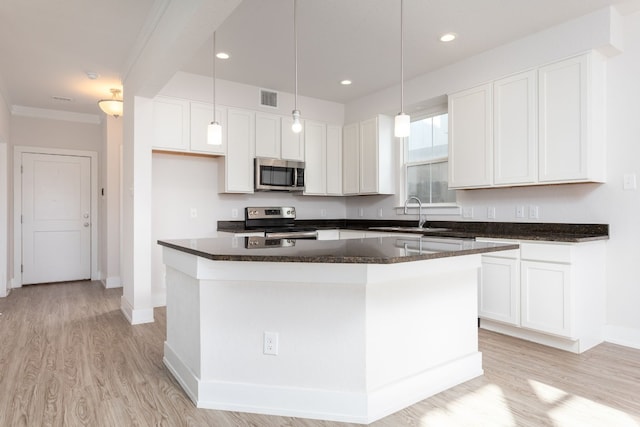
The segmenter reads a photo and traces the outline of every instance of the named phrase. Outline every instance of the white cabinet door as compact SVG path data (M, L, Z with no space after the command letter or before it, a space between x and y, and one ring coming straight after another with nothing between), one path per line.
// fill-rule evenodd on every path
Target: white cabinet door
M294 120L290 117L281 117L281 158L285 160L305 161L304 150L304 138L303 140L304 131L299 133L295 133L290 129Z
M326 193L329 195L342 195L342 128L339 126L328 125L327 130L326 157Z
M521 261L521 326L538 331L571 338L573 334L571 311L572 303L570 272L570 265L531 261Z
M224 167L220 168L221 172L221 179L224 183L224 192L237 193L252 193L254 186L253 161L254 157L255 137L254 133L255 129L255 114L251 111L229 108L227 112L228 135L227 152L224 163Z
M494 320L513 325L520 326L520 277L519 266L520 262L518 259L502 258L487 256L482 256L482 272L479 287L478 311L481 318Z
M189 147L189 135L190 125L189 121L190 113L190 106L189 101L180 99L159 96L153 99L153 141L152 145L155 149L179 151L188 151Z
M494 112L493 117L494 181L495 185L518 184L532 184L536 182L537 176L537 73L533 71L528 71L493 82L493 91Z
M227 112L226 108L221 106L216 106L216 119L220 124L222 128L222 145L211 145L207 144L207 135L208 127L213 119L213 104L202 103L198 102L190 102L190 151L211 154L223 155L226 153L227 135L227 124L226 120Z
M587 115L588 103L588 80L587 69L588 63L586 55L555 63L539 69L539 178L541 182L568 181L587 179L588 131Z
M358 194L360 186L359 183L359 123L355 123L343 127L343 133L342 157L343 165L343 194L348 195Z
M325 195L327 191L326 182L326 165L327 160L326 155L327 129L326 124L309 121L305 121L304 139L305 143L305 194L316 195Z
M492 182L493 170L493 152L492 87L490 83L449 95L448 101L449 137L449 188L469 188L490 186Z
M256 157L281 158L281 117L276 115L259 112L255 114L255 153Z

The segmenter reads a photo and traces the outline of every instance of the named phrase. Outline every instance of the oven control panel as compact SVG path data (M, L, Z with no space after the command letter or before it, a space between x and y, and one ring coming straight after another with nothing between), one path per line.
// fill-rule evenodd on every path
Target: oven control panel
M246 207L245 209L246 219L254 220L255 219L287 219L291 220L296 218L296 213L294 207Z

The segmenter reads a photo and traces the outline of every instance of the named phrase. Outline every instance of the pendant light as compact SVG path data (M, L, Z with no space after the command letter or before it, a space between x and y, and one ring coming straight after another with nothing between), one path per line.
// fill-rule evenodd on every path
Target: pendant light
M123 111L123 100L117 99L122 90L116 89L109 89L112 94L112 99L102 99L98 101L98 105L101 110L107 114L117 118L122 115Z
M293 24L294 36L294 48L295 78L294 106L294 110L292 112L293 121L292 128L293 133L300 133L302 129L302 125L300 119L300 112L297 105L298 91L298 62L297 31L296 13L297 5L297 0L293 0L293 18L294 26Z
M401 74L401 94L400 113L397 114L395 118L394 129L394 136L401 138L408 137L410 134L410 116L404 113L404 44L403 29L404 31L403 22L403 10L404 0L400 0L401 7L400 8L400 34Z
M208 125L207 138L207 144L212 145L222 145L222 128L220 124L216 119L216 31L213 34L213 121Z

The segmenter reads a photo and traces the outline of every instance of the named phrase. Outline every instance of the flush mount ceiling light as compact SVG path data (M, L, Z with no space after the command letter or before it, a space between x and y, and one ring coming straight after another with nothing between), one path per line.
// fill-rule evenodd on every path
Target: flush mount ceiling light
M230 58L230 55L228 53L224 52L220 52L215 55L218 59L222 59L225 60Z
M112 99L102 99L98 101L98 105L103 112L116 118L120 117L123 113L123 100L118 98L122 90L113 88L110 90L112 94Z
M404 113L403 106L404 108L404 64L403 66L404 58L404 51L403 30L404 32L403 23L403 10L404 0L400 0L400 6L400 58L401 56L400 65L400 71L401 77L400 81L401 85L400 107L400 113L396 114L394 125L394 136L401 138L408 137L410 133L410 116Z
M296 18L297 0L293 0L293 21L294 44L295 82L294 105L294 109L292 112L293 123L292 126L292 131L295 133L300 133L302 129L302 125L300 121L300 112L297 107L298 89L298 73L297 42L297 25Z
M341 86L342 85L343 85L347 86L352 84L352 81L347 79L340 81Z
M213 34L213 101L213 118L212 122L208 125L207 136L207 144L212 145L222 145L222 128L220 124L216 119L216 59L217 55L215 54L216 50L216 31Z
M450 42L456 39L457 37L458 36L454 33L446 33L441 36L440 39L441 42Z

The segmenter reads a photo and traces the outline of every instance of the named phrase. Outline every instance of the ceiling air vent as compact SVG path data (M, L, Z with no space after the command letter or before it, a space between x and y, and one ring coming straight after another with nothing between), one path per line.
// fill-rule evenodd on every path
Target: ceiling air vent
M276 92L263 89L260 89L260 105L274 108L278 108L278 93Z

